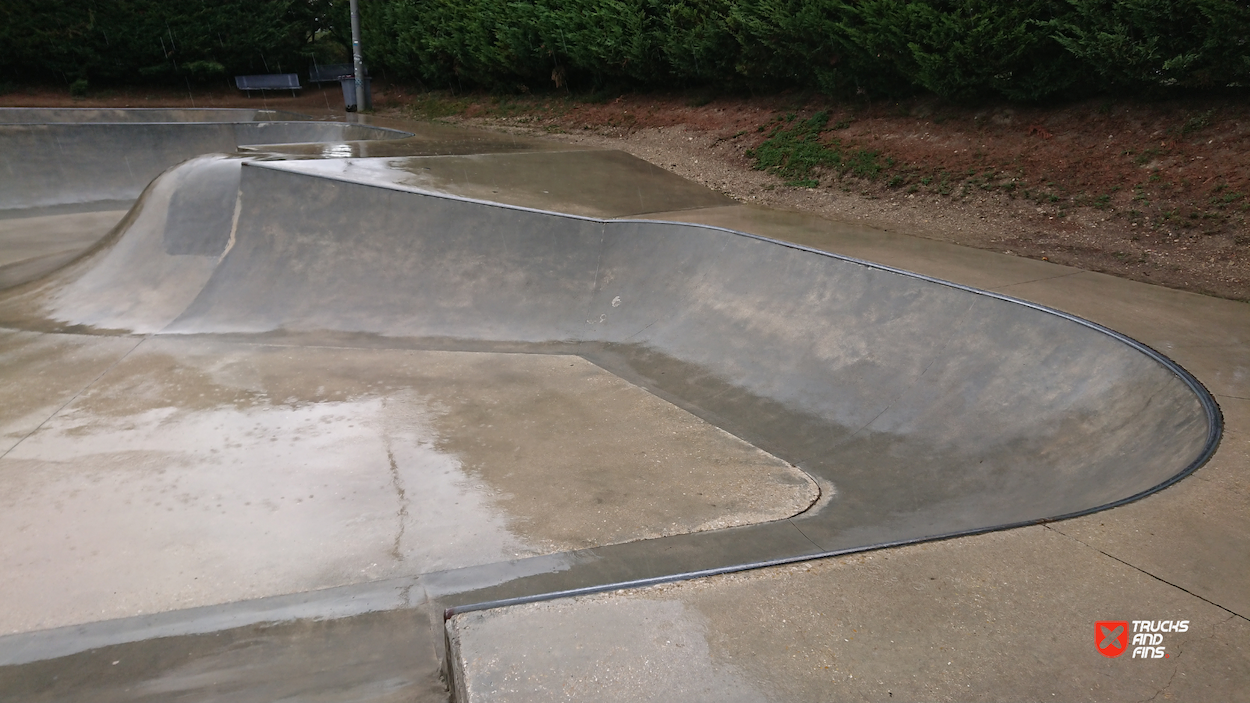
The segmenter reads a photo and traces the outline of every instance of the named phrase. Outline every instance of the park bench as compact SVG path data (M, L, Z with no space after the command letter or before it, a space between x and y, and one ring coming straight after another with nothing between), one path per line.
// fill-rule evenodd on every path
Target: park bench
M341 77L350 75L354 75L354 64L334 64L314 65L309 70L309 84L334 83L338 83Z
M250 96L252 91L281 90L291 90L293 95L302 89L297 74L290 73L286 74L267 74L236 76L235 80L236 86L239 90L244 91Z

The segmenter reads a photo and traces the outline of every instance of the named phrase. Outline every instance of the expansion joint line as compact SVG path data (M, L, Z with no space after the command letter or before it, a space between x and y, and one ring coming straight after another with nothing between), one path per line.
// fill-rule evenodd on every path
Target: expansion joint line
M149 334L142 337L132 348L128 350L113 362L99 374L85 385L64 403L55 410L46 418L9 448L0 454L0 461L30 437L41 429L53 418L60 414L67 407L80 397L123 361L142 344L153 336Z
M1018 286L1047 281L1051 281L1084 273L1084 271L1074 271L1074 272L1059 274L1053 276L1049 276L1012 283L986 289L995 291L1004 290Z
M827 551L824 547L816 542L794 522L793 517L786 519L799 533L805 539L817 549L823 552ZM811 559L821 558L821 555L812 555ZM818 490L823 490L818 485ZM818 497L817 502L821 499Z
M1066 538L1074 541L1109 558L1133 569L1155 580L1179 590L1228 613L1232 616L1250 622L1250 618L1193 592L1186 588L1156 575L1088 543L1054 528L1051 524L1043 524L1042 526Z

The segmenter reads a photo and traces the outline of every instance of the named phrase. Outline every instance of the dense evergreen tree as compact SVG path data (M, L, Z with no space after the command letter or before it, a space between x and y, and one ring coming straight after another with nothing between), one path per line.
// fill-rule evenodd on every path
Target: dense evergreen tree
M1250 83L1250 5L1240 0L723 0L361 0L366 61L393 76L420 80L430 87L482 87L502 91L614 85L773 89L800 87L830 93L902 94L925 90L954 100L991 96L1026 101L1107 91L1231 90ZM127 80L195 80L248 72L289 72L304 69L311 57L347 59L348 36L347 0L0 0L0 77Z
M318 31L323 28L332 0L82 0L0 0L0 67L10 76L39 79L59 78L71 81L82 78L130 81L177 79L201 80L238 73L293 72L306 67Z

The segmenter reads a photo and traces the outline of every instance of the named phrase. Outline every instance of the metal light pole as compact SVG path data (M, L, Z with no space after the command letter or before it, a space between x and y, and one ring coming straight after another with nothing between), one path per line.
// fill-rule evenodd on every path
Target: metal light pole
M356 111L362 111L365 106L364 69L361 48L361 35L358 4L358 0L350 0L351 29L352 35L353 58L356 99Z

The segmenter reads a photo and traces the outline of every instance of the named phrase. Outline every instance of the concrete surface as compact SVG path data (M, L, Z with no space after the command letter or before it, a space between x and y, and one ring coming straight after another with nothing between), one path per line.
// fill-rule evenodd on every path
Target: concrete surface
M444 678L473 700L759 699L902 698L1126 699L1152 687L1217 701L1246 688L1244 639L1246 411L1245 308L1081 272L737 205L614 152L570 152L466 132L444 153L418 128L377 161L355 158L381 142L343 140L249 157L197 157L158 178L109 239L80 261L0 296L5 404L6 590L22 597L0 610L12 633L0 643L0 698L87 699L94 686L115 700L310 697L314 680L323 700L445 699ZM1147 348L1062 315L932 280L708 227L569 217L464 199L718 225L1036 298L1139 333L1210 380L1230 424L1218 454L1191 478L1134 504L1059 523L703 579L651 590L475 611L476 603L658 580L1028 522L1096 508L1161 486L1201 463L1218 433L1204 390ZM1098 655L1088 641L1093 619L1171 619L1178 610L1194 622L1193 635L1168 644L1198 654L1143 673ZM354 672L333 648L346 641L367 661ZM444 669L442 608L461 608L446 626L453 653ZM415 658L386 656L386 643L402 642ZM475 153L496 155L422 160L421 155ZM881 641L905 631L908 648Z
M1250 306L1116 279L1110 276L883 232L806 215L737 206L657 216L727 226L1010 293L1069 311L1133 335L1185 364L1215 393L1225 419L1225 435L1216 456L1192 476L1160 493L1112 510L1041 526L732 574L649 588L455 615L447 624L462 700L520 701L543 700L947 700L1250 701L1250 588L1250 356ZM1190 632L1167 637L1165 660L1108 659L1097 653L1091 635L1095 620L1191 620Z
M17 124L126 122L136 123L191 122L289 121L308 120L310 116L284 111L255 109L217 108L185 109L149 108L31 108L9 107L0 109L0 123Z
M1027 701L1246 700L1250 663L1245 650L1250 628L1246 620L1040 525L1018 530L629 591L458 615L450 622L462 701L824 701L857 700ZM1096 652L1093 634L1096 620L1187 619L1189 632L1166 637L1166 660L1110 659Z
M0 625L4 634L322 588L785 518L807 510L820 491L804 473L575 356L228 345L201 339L154 338L129 346L98 338L114 356L109 369L30 432L30 410L16 406L6 436L21 435L0 461L0 534L10 535L0 547L0 587L6 594ZM47 336L4 332L6 369L25 378L47 365Z
M105 236L126 215L126 210L105 209L101 211L22 217L0 218L0 290L11 288L46 275L64 266Z
M830 552L989 528L1086 511L1149 491L1202 461L1218 433L1204 392L1148 351L1072 319L974 291L726 231L685 225L584 219L434 196L351 168L352 161L258 163L204 156L179 167L154 183L129 226L92 257L0 302L0 318L49 329L116 330L148 334L337 334L434 341L450 349L558 350L563 344L828 482L837 493L827 507L792 522L817 551ZM702 556L677 573L749 562L691 544ZM571 152L600 169L621 160ZM566 165L569 152L525 155ZM406 178L408 163L382 163ZM568 179L568 168L535 172ZM782 545L770 558L798 556Z
M670 210L724 206L734 202L729 198L621 151L572 150L424 157L321 160L284 163L283 168L309 174L383 186L400 186L420 192L445 194L590 217L622 217Z
M395 139L362 139L316 144L272 144L261 146L241 146L240 151L247 153L281 154L293 157L338 158L394 158L445 155L499 154L523 151L575 151L587 148L565 142L551 141L478 129L357 114L354 118L364 125L407 133L411 136Z
M0 667L0 693L6 700L102 703L137 701L206 700L243 703L286 700L318 702L364 701L403 702L446 699L446 692L437 667L438 655L426 633L425 621L418 611L407 607L327 619L309 618L252 624L205 633L146 639L82 651L64 658L37 662L23 667Z
M244 145L396 138L406 136L400 132L354 124L301 121L274 122L252 121L248 110L242 122L53 122L42 124L0 124L0 211L99 201L133 200L162 171L189 158L210 153L229 153Z

